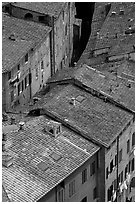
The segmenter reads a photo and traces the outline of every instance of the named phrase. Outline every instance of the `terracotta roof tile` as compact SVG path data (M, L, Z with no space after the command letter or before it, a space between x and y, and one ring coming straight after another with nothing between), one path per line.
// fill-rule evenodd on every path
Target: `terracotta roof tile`
M51 29L51 28L42 25L34 22L30 22L12 17L7 14L4 14L3 12L2 19L2 32L3 36L2 47L2 63L3 67L2 71L4 72L8 71L13 68L12 67L16 65L21 58L32 48L36 48L34 47L43 40ZM9 37L12 35L14 35L15 41L14 40L10 40Z
M41 116L29 121L25 125L23 130L17 131L13 133L8 134L8 141L11 141L11 145L12 144L8 150L10 154L14 155L14 161L13 165L7 168L3 167L2 170L2 176L6 191L10 194L12 202L33 202L38 200L47 193L59 183L67 177L77 168L83 164L94 153L100 149L97 146L83 138L81 138L75 133L62 125L62 133L55 137L44 131L45 124L50 120L43 116ZM58 155L58 159L54 159L56 154Z
M22 8L33 11L40 13L45 14L53 15L54 17L58 17L58 16L60 13L65 4L65 2L16 2L11 4L14 5L14 6Z
M75 127L76 129L78 128L81 132L81 134L84 133L92 140L92 139L99 142L100 144L104 144L105 146L109 146L109 145L115 138L118 133L122 130L132 117L132 114L130 114L124 110L121 109L117 107L110 103L105 102L101 99L97 97L92 96L91 94L84 91L73 85L72 85L65 86L67 87L55 96L47 103L43 104L42 107L52 114L64 121L70 125ZM81 102L76 101L76 105L71 105L69 101L72 97L75 98L80 95L81 95L86 98Z

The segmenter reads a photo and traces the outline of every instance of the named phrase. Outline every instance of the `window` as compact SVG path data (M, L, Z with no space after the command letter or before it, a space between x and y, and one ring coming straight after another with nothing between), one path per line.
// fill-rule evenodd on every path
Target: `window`
M75 180L73 180L69 185L69 197L71 197L75 192Z
M113 159L110 164L110 174L113 170Z
M29 62L28 61L28 52L25 56L25 63Z
M135 131L132 136L132 147L135 146Z
M25 78L25 90L27 86L27 75Z
M132 160L131 166L132 164L131 169L133 172L134 170L134 157Z
M93 199L96 199L97 197L97 188L96 186L93 190Z
M36 79L38 79L38 67L36 67Z
M11 103L14 99L14 91L11 91Z
M44 64L42 60L41 62L41 70L45 69L44 68Z
M20 63L17 67L18 71L20 70Z
M20 93L20 84L18 84L18 97Z
M85 169L84 171L83 169L82 176L82 184L86 182L87 180L87 169Z
M45 16L39 16L39 20L40 22L44 22L45 20Z
M115 166L117 166L117 153L115 156Z
M95 160L90 166L90 175L93 176L91 175L95 174Z
M21 85L22 83L22 93L24 89L24 84L22 80Z
M64 190L62 188L58 193L58 202L63 202L64 200Z
M29 75L29 85L31 85L31 72Z
M131 161L129 161L128 167L128 171L130 174L131 170Z
M128 166L126 166L125 169L125 178L126 180L126 175L128 171Z
M87 197L88 196L84 197L81 201L82 202L87 202Z
M12 71L8 72L8 80L12 79L11 78L11 72Z
M117 179L115 179L114 182L114 190L118 189L117 188Z
M108 179L109 171L108 170L108 166L106 169L106 179Z
M119 153L119 164L122 160L122 148Z
M130 147L130 140L128 140L127 143L127 153L129 153Z
M33 15L31 13L27 13L26 15L25 13L24 19L30 20L33 19Z
M66 23L65 30L65 35L67 35L67 25Z
M120 181L122 184L123 180L123 170L120 175Z

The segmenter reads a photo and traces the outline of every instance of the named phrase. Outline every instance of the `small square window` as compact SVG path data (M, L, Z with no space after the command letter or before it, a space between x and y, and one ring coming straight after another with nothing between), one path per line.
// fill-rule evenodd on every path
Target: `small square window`
M29 62L28 61L28 52L25 56L25 63Z

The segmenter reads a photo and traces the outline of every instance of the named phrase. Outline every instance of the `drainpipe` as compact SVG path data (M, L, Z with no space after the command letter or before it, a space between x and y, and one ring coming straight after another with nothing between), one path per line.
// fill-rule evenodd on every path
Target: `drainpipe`
M117 170L116 174L117 184L116 197L116 201L118 201L118 197L119 185L118 175L119 169L118 170L119 166L119 135L117 138Z
M54 27L55 29L54 22L54 18L52 15L51 20L51 25L52 29L50 33L50 59L51 63L50 61L51 67L51 76L53 76L55 72L55 34Z
M57 202L57 185L55 188L55 202Z
M55 30L54 21L55 23L54 18L54 16L52 16L52 33L53 37L52 35L53 42L52 40L53 44L53 47L52 45L53 51L53 74L55 74L55 33L54 28Z

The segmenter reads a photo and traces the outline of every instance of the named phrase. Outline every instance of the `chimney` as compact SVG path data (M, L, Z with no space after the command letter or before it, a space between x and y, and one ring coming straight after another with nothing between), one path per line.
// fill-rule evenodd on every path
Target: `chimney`
M44 127L44 131L48 132L49 133L53 136L56 137L62 132L62 128L61 123L56 122L51 120L52 121L50 121L47 123L45 129Z
M7 114L3 113L2 116L2 121L8 121L8 117Z
M111 16L114 17L116 16L116 12L114 11L112 11Z
M15 41L16 39L14 34L11 34L9 37L10 40Z
M2 154L2 166L7 167L11 166L13 163L13 157L8 154L4 154L3 156Z
M7 134L6 133L2 133L2 141L7 141Z
M2 141L2 152L5 152L6 150L6 145L5 147L6 143L5 141Z
M76 100L73 96L70 100L70 104L75 106L76 102Z
M13 117L11 117L11 125L15 124L15 118Z
M120 9L119 15L124 15L124 10L122 9Z
M19 122L19 130L23 130L23 127L25 123L23 122Z

